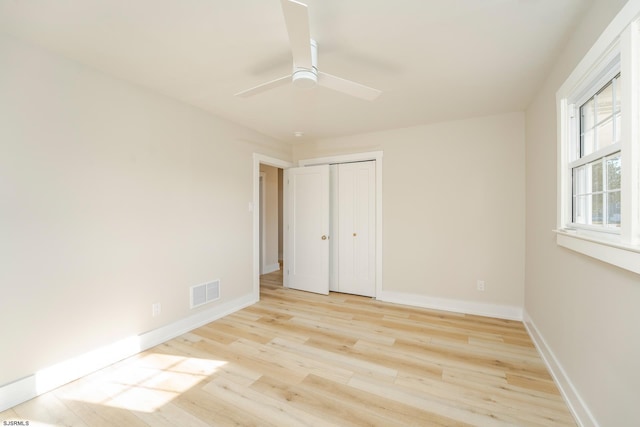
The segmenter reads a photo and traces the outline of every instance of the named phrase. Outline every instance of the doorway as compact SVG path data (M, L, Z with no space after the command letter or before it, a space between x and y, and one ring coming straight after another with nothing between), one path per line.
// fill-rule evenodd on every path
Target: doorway
M383 219L382 214L382 151L377 151L302 160L298 161L298 166L324 165L370 161L375 161L375 186L376 190L375 201L375 216L376 220L375 227L375 289L376 295L382 295L382 249L383 245L382 236ZM260 164L267 165L282 169L287 169L293 167L293 163L255 153L253 157L253 200L248 207L253 213L253 293L256 301L260 300L260 217L259 213L260 193ZM284 272L285 274L288 263L288 250L286 242L287 236L287 212L283 207L283 224L284 252L282 257ZM286 273L284 277L284 287L288 286Z
M282 193L283 185L283 169L268 165L260 164L260 198L259 205L260 249L260 275L268 274L281 269L281 263L283 259L283 240L282 236L283 232L283 197Z
M261 238L261 229L268 230L268 226L262 227L261 224L262 218L260 214L261 192L260 180L261 168L266 166L281 170L294 166L289 162L256 153L253 153L253 195L252 200L249 204L249 211L252 212L253 234L253 267L252 271L253 281L253 296L257 302L260 298L260 281L261 267L263 266L261 249L262 245ZM285 263L284 254L280 257L279 248L284 247L279 242L279 237L276 237L277 241L275 261L270 263L268 261L264 263L266 267L275 268L276 264L281 269L279 262L281 260ZM279 217L284 214L281 208L276 214ZM283 230L283 226L279 226L280 230ZM275 236L279 236L277 230ZM277 201L275 205L280 205ZM277 223L280 224L279 218Z

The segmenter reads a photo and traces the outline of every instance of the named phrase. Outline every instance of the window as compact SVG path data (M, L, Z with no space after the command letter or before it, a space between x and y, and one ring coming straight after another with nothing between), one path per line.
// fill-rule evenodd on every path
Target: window
M637 17L640 13L640 5L626 5L563 85L557 93L558 111L558 209L557 244L635 272L640 273L640 36Z
M572 141L574 158L570 165L572 180L572 225L598 227L603 231L620 230L620 185L621 159L620 146L622 117L621 108L620 73L610 80L592 96L580 106L578 116L572 118L579 129Z

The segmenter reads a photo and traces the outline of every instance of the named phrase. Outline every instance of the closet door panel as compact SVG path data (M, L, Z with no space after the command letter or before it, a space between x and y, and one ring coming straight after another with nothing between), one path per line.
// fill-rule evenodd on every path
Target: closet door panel
M295 289L323 294L329 294L329 200L329 165L323 165L286 169L288 224L288 264L285 269L288 276L288 287Z
M338 245L339 250L338 259L338 287L340 292L371 296L375 296L375 162L363 162L359 163L341 164L338 168Z
M344 292L353 293L356 289L355 285L356 279L355 263L356 261L355 226L355 210L356 200L355 181L356 171L352 164L340 164L338 169L339 171L338 189L339 194L338 209L338 245L339 249L338 256L338 287L340 292Z
M366 168L359 168L356 177L356 199L354 217L355 215L355 231L357 235L354 241L355 247L354 251L355 255L355 275L360 286L369 291L373 296L375 287L375 166L372 162L368 162Z
M339 204L339 200L338 196L339 192L338 187L338 164L333 164L329 166L330 184L330 248L329 271L329 287L330 291L339 291L339 279L338 275L339 257L339 232L338 221L339 213L338 208Z

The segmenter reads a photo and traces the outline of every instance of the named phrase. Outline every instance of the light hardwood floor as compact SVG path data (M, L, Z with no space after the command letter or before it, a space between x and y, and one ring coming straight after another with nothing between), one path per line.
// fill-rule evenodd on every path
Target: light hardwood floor
M206 426L214 425L267 426L333 425L500 426L572 426L576 425L521 322L454 314L383 303L368 298L335 293L323 296L283 288L281 275L277 272L261 278L261 302L4 412L0 414L0 425L7 420L29 420L31 425L114 426Z

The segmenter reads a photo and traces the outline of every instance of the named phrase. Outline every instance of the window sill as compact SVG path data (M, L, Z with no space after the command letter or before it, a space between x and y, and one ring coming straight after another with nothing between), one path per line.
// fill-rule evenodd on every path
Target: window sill
M558 245L630 271L640 274L640 245L625 244L618 241L614 238L606 238L598 236L588 235L578 230L559 229L553 230L556 234L556 241Z

